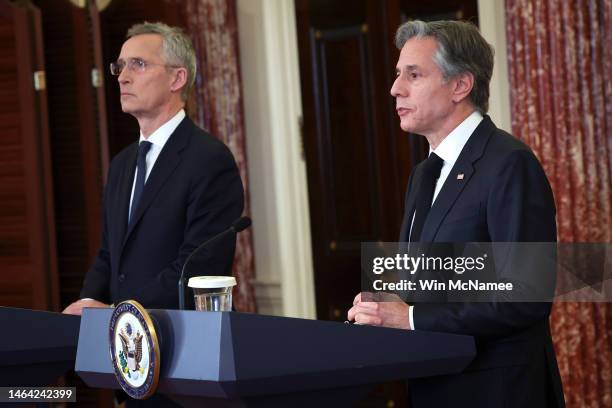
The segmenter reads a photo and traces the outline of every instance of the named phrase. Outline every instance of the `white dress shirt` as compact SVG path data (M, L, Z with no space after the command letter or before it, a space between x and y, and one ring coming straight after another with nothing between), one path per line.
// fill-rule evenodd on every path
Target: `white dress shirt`
M475 111L462 122L443 139L436 149L430 149L430 155L432 151L444 161L441 169L440 175L436 183L432 203L433 204L465 145L476 128L483 119L483 115L479 111ZM413 314L414 306L409 306L409 325L411 330L414 330L414 325ZM414 213L413 215L411 229L414 221Z
M181 109L176 115L166 122L156 130L146 139L140 131L140 136L139 143L146 140L152 143L151 147L146 156L146 165L145 184L160 153L167 141L171 135L186 115L184 109ZM131 210L135 186L136 183L138 171L136 167L135 171L133 184L130 199L129 210L128 214L131 214Z

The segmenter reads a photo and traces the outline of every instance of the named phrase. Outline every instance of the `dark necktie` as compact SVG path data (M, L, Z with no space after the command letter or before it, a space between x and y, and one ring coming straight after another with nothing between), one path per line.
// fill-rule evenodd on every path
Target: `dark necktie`
M432 152L423 164L423 169L420 186L417 193L416 210L410 236L410 242L419 242L425 221L431 208L433 196L437 180L439 178L441 169L444 162L439 156Z
M147 168L146 163L146 156L152 145L152 143L147 141L142 141L139 145L138 151L137 164L137 175L129 218L128 223L130 222L136 210L144 188Z

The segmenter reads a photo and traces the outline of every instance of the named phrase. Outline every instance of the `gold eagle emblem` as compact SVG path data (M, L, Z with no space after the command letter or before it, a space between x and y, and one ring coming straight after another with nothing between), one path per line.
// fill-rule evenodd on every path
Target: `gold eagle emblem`
M138 371L140 368L140 364L142 357L142 343L143 335L138 331L133 337L131 336L132 330L128 322L125 328L122 328L119 334L122 346L123 352L126 357L129 369L133 371Z

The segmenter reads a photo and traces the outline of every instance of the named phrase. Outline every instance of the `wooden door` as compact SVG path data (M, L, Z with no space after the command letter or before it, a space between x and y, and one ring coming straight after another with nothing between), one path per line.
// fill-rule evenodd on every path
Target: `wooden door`
M0 305L47 310L59 310L59 305L52 181L49 142L47 102L45 84L41 18L39 11L30 5L17 5L4 0L0 0L0 256L2 267L0 271Z
M58 265L59 269L60 297L61 309L78 299L85 275L100 246L101 232L102 190L108 162L106 103L103 82L98 12L94 1L82 2L35 0L42 13L42 30L45 41L44 47L49 111L50 151L53 158L52 168ZM80 407L112 406L113 391L88 388L74 372L70 371L63 377L63 385L76 387Z
M37 0L42 14L42 29L45 40L45 51L51 153L53 160L55 219L57 235L57 254L60 282L61 308L78 299L84 276L99 248L101 232L101 213L103 180L108 162L105 102L104 88L102 82L101 48L99 44L99 25L94 4L78 6L67 0L51 1Z
M402 193L411 164L407 140L398 136L393 100L388 93L393 80L392 73L397 53L391 42L393 30L399 22L398 3L393 1L354 0L349 8L343 1L297 0L296 6L303 106L303 132L307 167L314 261L317 314L320 319L344 320L354 297L360 290L360 243L367 241L392 241L397 239L402 212ZM395 6L395 14L390 11L389 6Z

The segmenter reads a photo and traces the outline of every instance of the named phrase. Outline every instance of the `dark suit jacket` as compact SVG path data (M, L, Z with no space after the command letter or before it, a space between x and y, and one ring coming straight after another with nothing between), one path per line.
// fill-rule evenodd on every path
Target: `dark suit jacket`
M135 299L147 308L178 308L177 284L183 264L187 257L199 244L227 228L243 213L243 187L237 167L230 151L223 143L197 127L189 118L185 118L169 138L157 159L146 182L143 192L130 224L128 226L128 211L135 170L138 145L134 143L122 151L112 160L104 193L102 244L90 270L86 274L81 296L115 304L127 299ZM235 249L235 237L231 236L204 251L187 271L188 275L226 275L230 273Z
M417 303L414 307L413 316L415 329L471 335L475 337L477 345L477 357L463 374L428 378L412 381L410 385L414 407L558 407L564 404L559 374L548 323L551 303L491 303ZM425 222L421 242L556 242L555 206L552 191L540 163L528 147L508 133L496 128L489 117L485 116L464 147L436 199ZM419 164L410 176L405 203L405 214L400 235L400 241L407 241L415 206L416 194L423 169ZM463 179L457 179L458 174L463 174Z

